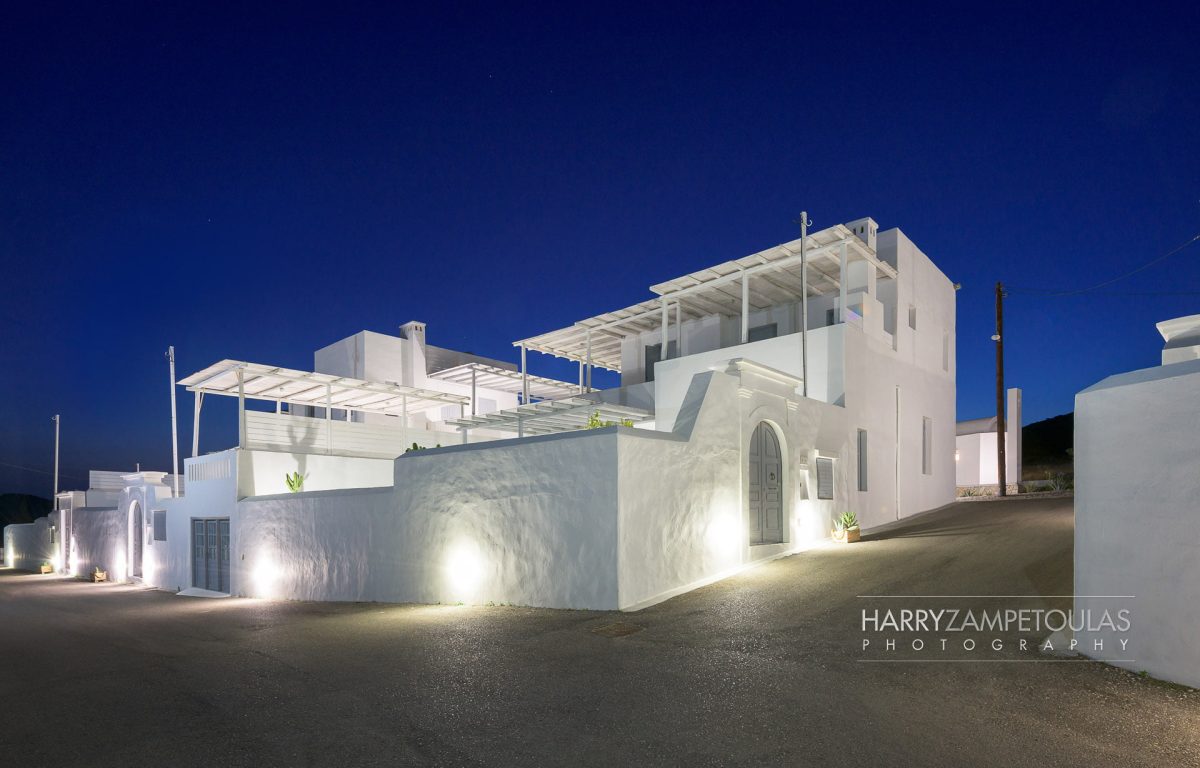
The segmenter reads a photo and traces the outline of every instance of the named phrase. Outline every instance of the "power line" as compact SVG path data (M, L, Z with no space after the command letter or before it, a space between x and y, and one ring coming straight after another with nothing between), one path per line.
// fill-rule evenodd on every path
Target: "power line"
M0 462L0 466L8 467L25 471L48 475L53 475L54 473L50 471L33 468L6 462ZM84 480L86 479L81 477L62 473L58 476L78 480Z
M1033 288L1005 288L1009 292L1036 294L1041 294L1051 297L1064 297L1087 293L1112 284L1136 274L1175 255L1200 239L1200 233L1197 233L1185 242L1168 252L1126 273L1086 288L1063 291L1055 291ZM1163 295L1200 295L1200 292L1169 292L1136 294L1126 293L1114 294L1117 295L1142 295L1146 296Z

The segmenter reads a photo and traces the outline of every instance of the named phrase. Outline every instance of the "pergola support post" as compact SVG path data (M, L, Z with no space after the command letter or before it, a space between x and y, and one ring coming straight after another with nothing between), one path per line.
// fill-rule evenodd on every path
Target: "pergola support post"
M520 345L520 363L522 379L522 404L529 404L529 389L527 365L527 351L525 345Z
M326 384L326 406L325 410L326 432L326 449L327 454L332 454L333 450L332 429L332 388L330 384Z
M238 388L238 410L239 432L239 448L246 448L246 427L245 404L244 381L244 373L240 369L237 374Z
M683 343L682 322L682 315L681 302L677 301L675 305L675 323L677 344L676 357L684 357Z
M198 456L199 439L200 417L203 399L203 393L200 389L193 392L194 398L194 413L193 420L192 449L191 456L194 458Z
M839 323L844 323L846 320L846 304L847 298L846 275L848 264L848 247L846 241L842 241L840 252L839 281L839 309L838 313Z
M741 275L741 343L748 343L749 339L749 280L743 268Z
M668 359L669 355L669 310L667 300L664 296L661 301L661 340L659 360L664 361Z
M593 370L592 355L592 332L590 328L586 334L586 374L585 391L590 393L592 390L592 374Z

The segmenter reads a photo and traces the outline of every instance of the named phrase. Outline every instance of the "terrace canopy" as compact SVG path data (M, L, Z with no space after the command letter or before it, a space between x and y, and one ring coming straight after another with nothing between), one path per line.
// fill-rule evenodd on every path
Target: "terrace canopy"
M428 374L430 378L471 386L471 415L475 415L475 398L474 394L476 387L515 394L523 394L525 403L537 400L553 400L578 394L579 387L571 383L549 378L527 374L480 363L468 363Z
M653 414L643 409L604 403L581 397L573 397L564 399L532 403L489 414L447 420L446 424L457 427L462 432L466 443L470 429L481 428L506 432L515 432L519 437L570 431L586 427L592 417L597 415L601 421L620 422L626 420L641 422L653 418Z
M897 273L891 265L879 260L872 249L846 225L838 225L807 236L803 258L807 269L802 269L801 238L742 258L725 262L649 287L658 297L583 320L569 327L514 342L523 352L528 349L580 362L580 368L598 366L620 373L622 339L653 330L662 330L669 340L672 321L677 331L684 321L714 315L742 318L742 341L747 340L750 312L781 304L801 301L805 298L839 293L845 307L846 269L853 262L866 261L882 276L895 278Z
M462 414L469 402L469 397L431 390L314 372L309 372L235 360L222 360L179 381L179 385L195 393L195 402L192 456L198 453L199 419L204 395L209 394L230 396L239 398L239 437L245 443L245 402L247 398L276 402L277 413L283 403L324 408L326 420L330 420L334 409L408 417L412 413L436 406L457 405Z

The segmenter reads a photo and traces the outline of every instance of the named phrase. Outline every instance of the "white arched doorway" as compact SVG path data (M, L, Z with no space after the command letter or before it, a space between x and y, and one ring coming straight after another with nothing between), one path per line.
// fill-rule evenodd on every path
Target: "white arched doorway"
M748 517L749 543L753 545L782 543L785 539L783 512L783 459L780 441L775 429L768 422L760 422L752 433L749 449L748 486Z

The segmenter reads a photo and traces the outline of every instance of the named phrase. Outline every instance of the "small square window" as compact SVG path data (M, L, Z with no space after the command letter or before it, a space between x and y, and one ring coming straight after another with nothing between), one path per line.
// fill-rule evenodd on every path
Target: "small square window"
M917 308L911 304L908 309L908 324L911 329L916 330L917 328Z

